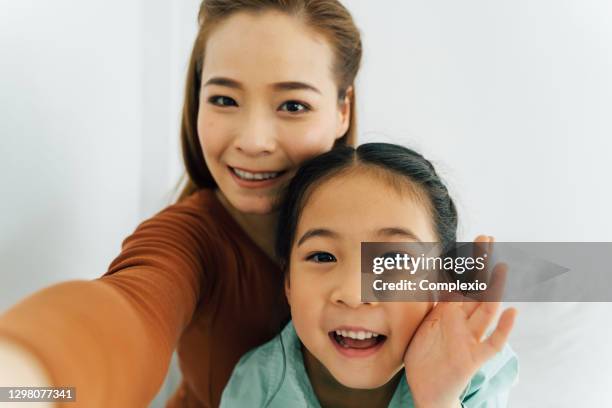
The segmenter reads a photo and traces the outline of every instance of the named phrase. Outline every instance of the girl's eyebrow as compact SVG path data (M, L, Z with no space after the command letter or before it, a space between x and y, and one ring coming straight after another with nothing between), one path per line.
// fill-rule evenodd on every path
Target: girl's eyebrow
M414 232L409 229L398 227L390 227L386 228L379 229L376 233L376 235L381 236L402 236L402 237L414 240L418 242L422 242Z
M422 242L416 234L409 229L400 227L385 227L377 230L374 235L386 237L398 236L419 242ZM305 232L297 242L297 247L298 247L310 238L317 237L322 237L337 238L340 236L338 233L328 229L322 228L314 228Z
M299 90L305 90L312 91L321 95L321 91L314 86L305 82L295 81L284 81L282 82L278 82L270 85L273 89L278 91ZM242 90L243 86L240 82L230 78L224 77L212 77L204 83L204 86L214 85L223 86L236 89Z

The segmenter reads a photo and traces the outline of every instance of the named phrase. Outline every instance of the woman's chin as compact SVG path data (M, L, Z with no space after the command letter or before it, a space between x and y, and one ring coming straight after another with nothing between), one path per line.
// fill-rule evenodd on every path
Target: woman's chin
M276 209L272 199L264 197L260 198L255 198L249 197L247 198L239 198L230 202L235 209L244 214L257 215L268 215L274 212Z

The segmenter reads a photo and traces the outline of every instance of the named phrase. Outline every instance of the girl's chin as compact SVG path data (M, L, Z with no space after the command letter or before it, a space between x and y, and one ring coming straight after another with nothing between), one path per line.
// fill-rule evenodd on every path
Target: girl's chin
M385 385L389 380L385 381L378 378L356 378L355 373L356 372L352 372L350 378L343 378L346 377L342 375L334 376L339 383L345 387L353 389L371 390L379 388Z

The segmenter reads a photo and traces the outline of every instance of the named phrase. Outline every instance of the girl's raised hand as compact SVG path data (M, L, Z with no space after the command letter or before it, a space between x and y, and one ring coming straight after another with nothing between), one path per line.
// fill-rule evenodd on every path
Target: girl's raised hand
M487 338L483 339L488 326L492 323L500 306L500 302L484 302L472 301L457 293L452 293L445 301L437 303L421 323L407 348L404 360L406 374L416 407L435 408L453 408L460 407L460 397L472 377L485 362L502 350L512 328L517 311L513 308L506 309L501 315L495 330ZM489 289L499 296L496 300L501 299L507 266L499 263L493 270L491 284ZM494 239L487 237L477 237L476 243L492 243Z

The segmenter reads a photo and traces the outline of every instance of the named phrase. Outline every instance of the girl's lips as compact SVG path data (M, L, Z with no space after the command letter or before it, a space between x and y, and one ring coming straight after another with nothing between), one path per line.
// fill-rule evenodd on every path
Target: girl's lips
M232 167L227 166L228 171L236 183L241 187L251 189L264 188L272 186L280 182L283 178L287 171L281 171L276 177L268 179L260 180L246 180L238 176L234 171ZM248 171L247 169L243 171Z
M347 347L344 346L339 343L335 331L333 331L328 333L330 340L337 351L342 355L349 358L361 358L368 357L378 352L386 341L386 336L380 335L376 342L371 346L363 348Z

